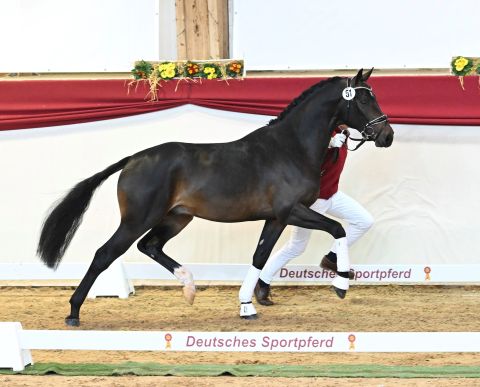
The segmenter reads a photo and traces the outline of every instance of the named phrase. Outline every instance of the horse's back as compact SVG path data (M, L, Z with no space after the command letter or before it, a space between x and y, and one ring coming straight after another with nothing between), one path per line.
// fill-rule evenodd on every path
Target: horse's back
M118 186L118 192L121 209L127 206L121 203L134 202L129 207L138 211L143 209L142 203L157 203L165 208L158 209L163 213L173 210L186 212L192 215L214 220L234 221L239 216L234 214L234 208L240 203L248 200L248 195L260 181L260 176L256 176L245 145L240 142L234 143L195 144L189 143L171 142L162 144L142 151L132 156L120 175Z
M258 142L251 136L233 142L200 144L174 142L162 144L142 151L134 155L124 169L119 180L119 191L125 192L140 203L156 203L161 213L181 212L211 220L229 222L271 218L274 217L275 198L287 195L297 195L302 189L288 177L289 161L280 155L272 152L267 142ZM291 176L300 176L300 171L292 171Z

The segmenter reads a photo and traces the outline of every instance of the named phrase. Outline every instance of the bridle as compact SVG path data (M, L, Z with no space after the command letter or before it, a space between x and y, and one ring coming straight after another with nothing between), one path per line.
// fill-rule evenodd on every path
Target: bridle
M350 140L359 142L355 148L348 150L355 151L366 142L369 141L375 141L378 135L379 134L375 135L374 126L387 122L388 122L388 116L384 114L371 120L366 123L363 128L359 131L363 138L359 139L349 137ZM375 97L371 88L364 86L351 87L350 84L352 79L347 77L347 88L343 90L342 94L343 98L347 101L347 122L349 117L350 111L350 103L355 97L355 90L359 89L363 89L368 90L372 97L376 98Z

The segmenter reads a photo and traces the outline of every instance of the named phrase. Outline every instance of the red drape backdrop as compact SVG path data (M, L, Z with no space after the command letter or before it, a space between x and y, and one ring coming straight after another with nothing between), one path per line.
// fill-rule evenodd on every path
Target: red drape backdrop
M255 114L276 115L304 90L323 78L298 77L296 78L247 78L243 80L217 81L204 81L200 83L188 83L184 81L177 85L177 81L165 82L158 92L159 101L151 102L145 99L148 89L147 85L141 84L128 90L129 80L0 80L0 130L22 129L84 122L121 117L166 109L188 103L210 108ZM369 82L372 86L382 109L389 116L392 123L460 125L480 125L480 92L476 77L466 77L465 82L465 91L461 89L458 79L452 76L380 76L371 78Z

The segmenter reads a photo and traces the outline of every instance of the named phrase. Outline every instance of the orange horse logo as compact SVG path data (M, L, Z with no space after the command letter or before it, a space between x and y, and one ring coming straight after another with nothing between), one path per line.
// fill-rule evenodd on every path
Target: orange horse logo
M351 334L348 336L348 340L350 343L349 349L351 350L355 350L355 342L356 338L354 334Z
M166 347L164 348L168 349L171 349L171 345L172 335L169 333L168 332L165 336L166 343Z
M424 271L426 275L425 280L430 280L431 278L430 279L431 268L428 266L427 265L424 269Z

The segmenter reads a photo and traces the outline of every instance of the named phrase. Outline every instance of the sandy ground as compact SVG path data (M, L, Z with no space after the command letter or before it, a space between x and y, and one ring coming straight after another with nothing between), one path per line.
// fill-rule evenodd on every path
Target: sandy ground
M386 286L367 287L353 286L346 299L339 300L325 287L278 287L273 289L273 298L277 305L270 307L257 306L260 318L252 321L241 320L238 316L237 287L214 287L200 288L193 306L186 305L179 288L153 287L136 288L136 294L128 299L104 298L86 301L81 311L81 329L98 330L241 331L480 331L479 309L480 287ZM480 365L480 353L405 353L401 354L339 353L219 353L96 351L31 351L35 362L84 363L117 363L127 361L145 361L163 364L285 364L293 365L334 364L433 365ZM69 297L74 289L39 287L34 288L4 287L0 289L0 321L20 321L25 329L76 329L64 326L64 318L69 312ZM129 386L158 385L160 380L174 386L194 383L199 386L222 385L263 385L264 378L189 378L185 378L115 377L73 378L56 376L40 377L9 376L0 378L8 386L33 386L39 383L43 386L63 385L92 386ZM471 379L409 380L380 379L345 379L298 378L282 380L281 386L293 384L330 386L351 385L388 386L392 385L413 386L454 386L475 385Z
M160 386L181 387L192 385L196 387L221 386L237 387L241 386L260 387L268 386L303 387L323 386L338 387L388 387L392 386L413 387L454 387L477 386L476 380L466 379L365 379L356 378L346 379L316 378L274 378L256 377L248 378L226 377L205 377L201 378L185 377L136 377L132 376L122 377L79 377L45 376L38 377L26 376L12 376L0 377L0 385L8 387L52 387L67 386L90 387L156 387Z

